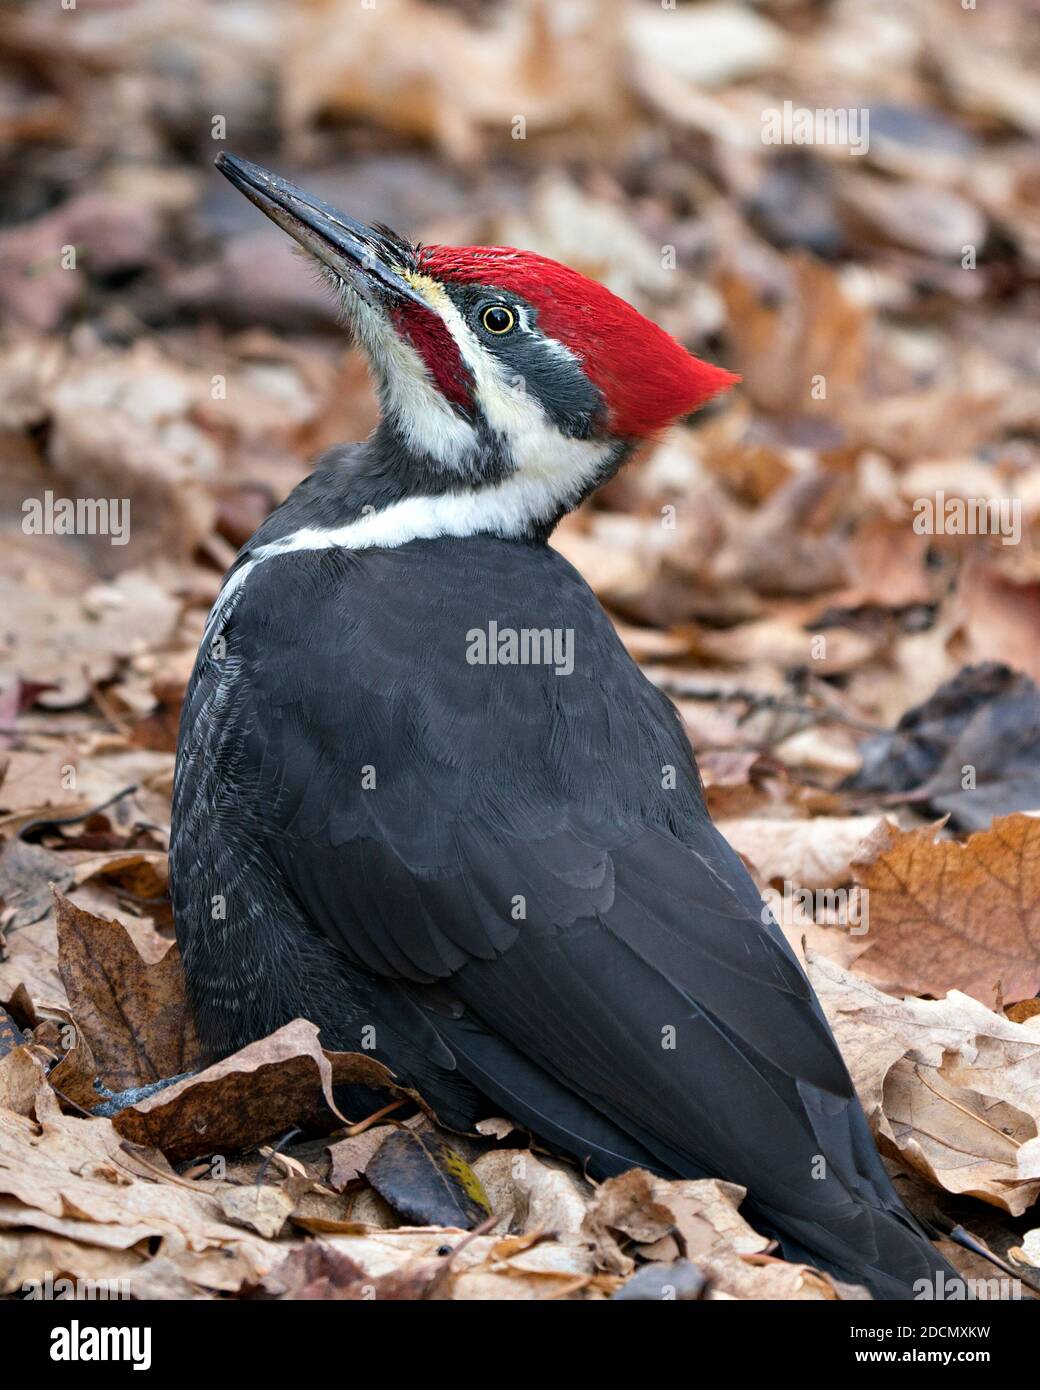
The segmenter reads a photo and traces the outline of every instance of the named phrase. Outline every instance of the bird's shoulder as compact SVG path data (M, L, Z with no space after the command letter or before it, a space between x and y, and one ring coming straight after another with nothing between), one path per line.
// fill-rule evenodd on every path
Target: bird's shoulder
M675 707L640 673L586 582L564 558L550 548L483 537L410 542L395 549L352 551L336 547L282 554L262 562L245 577L202 651L185 709L181 747L196 749L196 761L216 756L266 804L268 824L301 839L332 845L366 834L386 842L411 862L450 854L449 844L460 825L497 826L503 836L534 841L563 830L614 842L635 837L646 824L682 831L703 819L699 777Z

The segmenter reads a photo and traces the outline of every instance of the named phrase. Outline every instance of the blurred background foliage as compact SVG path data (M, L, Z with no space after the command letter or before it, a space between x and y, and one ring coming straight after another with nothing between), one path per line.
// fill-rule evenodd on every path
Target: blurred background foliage
M1040 675L1040 560L1031 523L1040 507L1038 277L1040 266L1040 7L1035 0L781 0L660 3L652 0L102 0L8 0L0 50L0 431L8 703L23 738L101 727L166 755L206 608L234 551L330 443L366 434L376 409L363 365L342 338L330 298L284 237L213 172L212 157L225 148L268 165L351 212L428 241L513 244L550 254L606 282L698 352L744 374L744 384L663 441L561 527L555 542L587 573L638 660L677 698L707 772L741 785L764 752L789 774L832 782L857 769L863 730L887 726L970 661L995 660ZM132 538L24 536L21 503L48 488L59 496L130 497ZM913 501L940 488L951 496L1020 498L1024 540L915 534ZM783 106L868 109L870 149L763 143L763 114Z
M50 885L72 896L76 908L124 923L134 952L158 960L172 936L166 876L170 791L180 705L208 610L235 551L332 443L365 436L377 410L364 365L342 335L330 296L286 239L212 169L220 149L255 159L349 211L429 242L511 244L543 252L606 282L697 352L743 374L743 384L667 435L560 526L553 540L591 582L643 670L675 699L695 747L711 811L764 890L795 949L814 948L818 985L887 1156L906 1160L933 1196L976 1192L1019 1224L971 1218L997 1249L1040 1249L1023 1213L1037 1196L1035 1071L1040 910L1040 356L1040 2L1014 0L420 0L0 0L0 1001L23 1028L67 1008ZM130 540L27 532L25 506L48 495L130 502ZM1016 504L1020 536L919 533L915 503L945 498ZM767 120L783 108L866 113L868 147L764 142ZM281 1253L272 1247L248 1263L209 1259L207 1237L182 1268L204 1288L232 1292ZM827 1296L789 1291L787 1265L740 1265L733 1296ZM109 1273L143 1257L86 1245L68 1268ZM937 1004L863 1001L866 980L895 995L966 993ZM7 1269L65 1268L63 1253L38 1244ZM922 1007L944 1020L921 1074ZM156 1033L170 1043L168 1011L156 1005ZM850 914L869 897L869 934Z

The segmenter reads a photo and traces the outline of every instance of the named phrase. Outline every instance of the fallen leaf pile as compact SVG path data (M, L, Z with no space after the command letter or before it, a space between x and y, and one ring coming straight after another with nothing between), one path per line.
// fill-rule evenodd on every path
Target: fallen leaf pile
M1040 518L1040 113L1035 15L1012 0L966 8L939 0L847 0L830 5L693 0L671 8L632 0L302 0L297 4L84 0L74 9L24 0L7 15L0 64L0 1032L0 1293L21 1295L50 1275L122 1281L133 1298L368 1299L850 1299L863 1293L788 1261L739 1214L743 1192L725 1179L668 1183L636 1170L597 1187L500 1115L456 1136L370 1057L328 1053L305 1018L208 1067L199 1053L186 1001L167 887L170 798L180 705L210 604L237 549L331 444L367 435L378 415L363 362L343 338L331 298L280 233L211 170L222 148L257 159L352 213L428 242L519 245L560 259L615 288L699 354L742 374L742 385L649 448L556 530L552 543L585 574L642 670L675 701L698 756L708 805L811 973L885 1158L907 1203L972 1230L1032 1286L1040 1286ZM766 138L786 106L868 113L865 148ZM47 499L125 503L128 526L34 527Z

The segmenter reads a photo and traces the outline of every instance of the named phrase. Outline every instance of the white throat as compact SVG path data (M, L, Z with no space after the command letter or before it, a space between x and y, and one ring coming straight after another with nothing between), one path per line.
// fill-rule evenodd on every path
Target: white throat
M486 534L506 539L522 539L573 506L616 455L617 444L563 439L554 431L551 447L539 458L532 453L527 465L500 482L477 489L466 488L444 494L410 496L378 510L367 506L360 517L341 526L324 529L305 527L258 547L225 584L210 613L206 631L206 641L241 596L242 587L257 566L290 554L339 548L355 552L375 548L393 549L414 540Z

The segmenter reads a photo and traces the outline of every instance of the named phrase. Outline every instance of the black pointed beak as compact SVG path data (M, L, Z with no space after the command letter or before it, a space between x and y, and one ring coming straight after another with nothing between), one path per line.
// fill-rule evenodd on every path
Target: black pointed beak
M310 253L343 278L354 289L367 300L409 300L428 309L429 305L401 274L414 252L409 245L384 229L368 227L259 166L231 154L220 153L215 160L216 167L244 195Z

